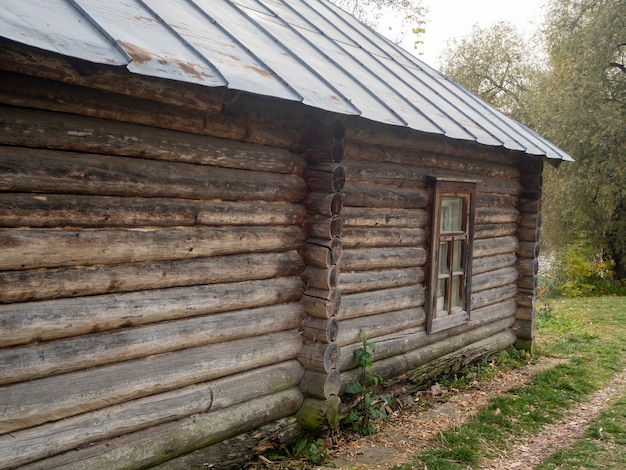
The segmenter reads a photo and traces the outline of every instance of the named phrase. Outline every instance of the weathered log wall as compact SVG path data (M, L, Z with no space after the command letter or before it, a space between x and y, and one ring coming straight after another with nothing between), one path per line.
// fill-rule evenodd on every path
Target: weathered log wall
M281 419L295 414L304 400L298 385L305 371L299 361L304 341L298 330L304 317L302 272L306 266L299 251L304 243L305 159L286 149L261 145L269 140L283 142L289 134L278 126L263 133L263 142L249 143L183 132L182 110L170 104L173 115L160 117L160 129L139 124L154 124L149 108L158 108L157 101L129 101L125 117L121 113L123 100L105 90L77 89L35 78L6 73L0 107L0 402L4 410L0 425L0 468L137 468L184 454L265 425L274 433L294 427ZM219 127L223 137L234 129L204 117L204 135ZM29 90L23 83L35 80L43 88ZM46 90L59 100L43 100Z
M337 313L338 325L337 343L341 346L338 367L341 373L342 386L361 377L353 356L354 350L361 347L359 333L362 329L376 346L374 370L387 379L408 375L415 384L424 383L442 373L505 348L516 342L514 326L521 312L516 306L521 268L524 264L516 254L525 247L517 239L520 212L517 208L523 182L514 156L482 158L454 155L448 148L432 145L428 152L399 138L384 145L372 134L361 132L348 133L343 164L346 174L343 215L343 256L340 268L341 306ZM471 313L469 323L432 334L425 333L428 256L432 192L429 180L432 176L475 181L477 185L473 252Z

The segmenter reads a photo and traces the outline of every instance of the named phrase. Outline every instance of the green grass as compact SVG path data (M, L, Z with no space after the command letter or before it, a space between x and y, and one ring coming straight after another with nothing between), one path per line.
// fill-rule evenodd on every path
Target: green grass
M533 376L526 386L513 390L506 396L495 398L467 423L440 433L435 447L419 454L403 468L427 468L433 470L446 470L476 468L483 457L489 458L508 448L518 436L540 431L542 427L559 419L567 409L587 399L590 394L602 387L617 373L626 367L626 296L556 300L538 309L538 351L542 355L564 358L567 362Z

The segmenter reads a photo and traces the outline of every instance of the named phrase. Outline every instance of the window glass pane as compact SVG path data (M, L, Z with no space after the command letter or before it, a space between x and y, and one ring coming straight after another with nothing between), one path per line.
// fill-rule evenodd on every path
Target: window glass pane
M462 267L462 240L458 240L453 242L453 251L452 255L453 259L453 272L457 272L461 271Z
M449 275L448 262L448 242L441 242L439 248L438 275Z
M447 279L439 279L437 285L436 308L436 312L442 312L444 309L444 300L446 289Z
M451 310L460 310L462 306L462 295L461 288L462 284L461 282L462 276L454 276L451 281L452 283L452 287Z
M463 199L459 197L442 197L441 216L441 221L440 228L441 232L463 231L462 222L462 217Z

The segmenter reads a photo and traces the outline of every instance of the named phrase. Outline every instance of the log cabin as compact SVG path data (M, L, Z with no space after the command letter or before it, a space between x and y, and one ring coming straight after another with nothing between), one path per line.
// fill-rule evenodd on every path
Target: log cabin
M420 386L447 372L511 347L533 348L543 165L572 160L568 155L526 127L504 115L325 0L30 0L5 0L0 9L0 469L230 468L269 448L293 441L301 429L337 424L346 406L342 390L360 375L353 355L363 331L376 347L373 369L388 381Z

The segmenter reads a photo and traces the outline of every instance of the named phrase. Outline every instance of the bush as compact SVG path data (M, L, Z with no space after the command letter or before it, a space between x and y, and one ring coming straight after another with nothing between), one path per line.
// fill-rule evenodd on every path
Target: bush
M539 272L539 295L547 297L564 297L568 298L593 296L616 295L626 295L626 282L614 280L615 263L610 257L582 244L569 245L554 255L546 259L547 268Z

